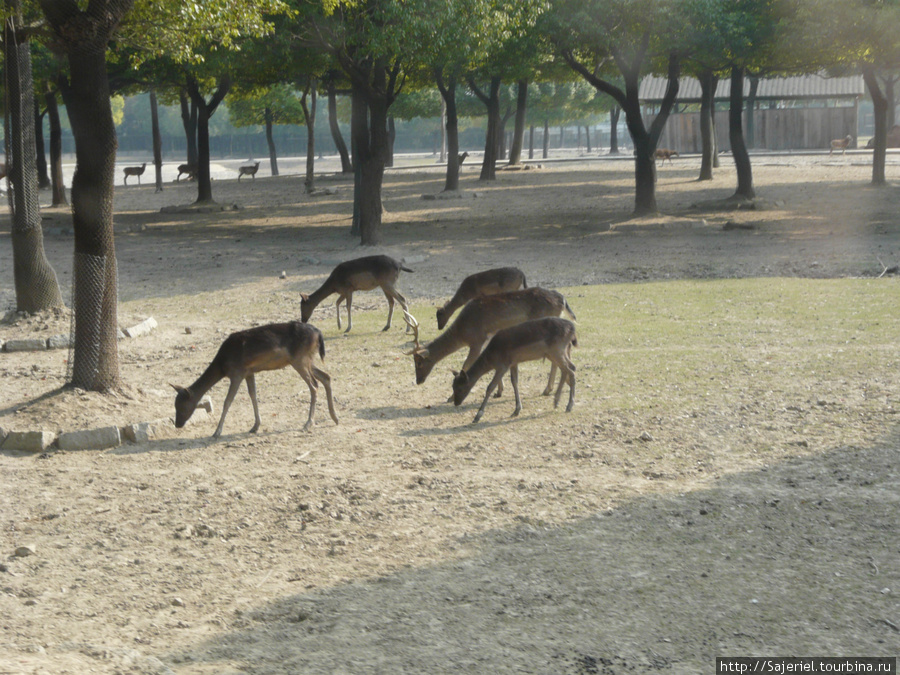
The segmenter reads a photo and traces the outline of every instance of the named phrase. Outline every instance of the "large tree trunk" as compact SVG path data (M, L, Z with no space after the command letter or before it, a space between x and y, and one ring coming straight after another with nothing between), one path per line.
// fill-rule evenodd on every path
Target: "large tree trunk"
M490 81L488 93L484 93L470 77L469 82L470 88L487 107L487 128L484 155L480 177L481 181L496 180L496 165L500 146L501 120L499 94L501 80L500 76L493 76Z
M358 211L358 232L362 246L371 246L379 244L381 239L382 205L381 193L389 140L387 127L388 119L387 68L382 64L374 64L371 70L371 84L358 78L353 80L354 112L353 128L354 166L358 172L358 182L355 188L355 207Z
M698 76L701 88L700 128L701 134L701 166L698 181L713 180L713 161L715 142L714 144L713 131L714 100L718 79L711 71L705 71Z
M614 104L610 109L610 146L609 155L619 155L618 136L618 125L621 109L618 104Z
M5 23L4 36L7 111L9 117L9 181L11 186L9 200L12 215L11 238L13 253L13 269L16 292L17 311L36 312L63 305L56 274L45 256L39 202L35 150L35 106L29 41L16 34L22 24L20 3L16 0L7 0L6 7L14 16Z
M32 83L32 96L34 108L34 126L36 161L36 167L38 179L38 189L46 189L51 187L51 181L48 172L48 167L46 159L46 151L43 130L43 114L40 110L39 102L34 95Z
M879 186L887 184L885 176L888 108L888 99L882 91L873 67L865 64L862 69L863 77L873 102L874 126L874 144L873 152L872 185Z
M347 147L342 135L337 117L337 107L335 86L333 80L330 78L327 84L328 106L328 114L329 126L333 141L340 157L342 173L350 173L354 171L350 158Z
M197 204L213 203L210 169L209 120L214 114L219 105L227 94L231 85L231 79L226 76L219 79L216 91L208 102L199 91L199 86L195 78L189 75L187 83L188 94L197 110L197 172L196 177L198 188Z
M738 184L734 197L743 198L751 200L756 196L753 186L751 161L744 140L742 121L743 105L743 91L744 71L743 67L733 66L731 72L729 119L729 137L732 153L736 168Z
M459 151L458 118L456 95L457 80L454 75L450 75L445 80L441 71L436 69L435 74L436 81L441 94L445 109L447 149L447 165L444 192L459 191Z
M517 165L521 163L521 158L524 141L525 121L527 109L527 103L528 83L526 79L522 79L517 84L517 101L513 137L509 153L508 165Z
M186 162L192 166L196 166L198 161L198 150L197 141L198 109L191 99L186 89L182 89L179 93L180 106L182 122L185 133L186 143Z
M273 130L273 114L271 109L266 105L264 112L265 132L269 154L270 166L270 171L272 176L279 176L276 146L274 141Z
M755 118L754 111L756 107L756 100L759 83L759 78L752 75L749 79L750 86L746 102L745 122L746 130L746 142L748 148L756 148L755 129Z
M158 103L155 91L151 89L150 94L151 126L152 130L153 157L156 192L160 192L163 190L162 167L162 143L159 124Z
M301 98L301 104L304 114L307 132L307 144L306 167L305 188L307 193L312 193L315 188L315 136L314 132L317 107L317 82L314 78Z

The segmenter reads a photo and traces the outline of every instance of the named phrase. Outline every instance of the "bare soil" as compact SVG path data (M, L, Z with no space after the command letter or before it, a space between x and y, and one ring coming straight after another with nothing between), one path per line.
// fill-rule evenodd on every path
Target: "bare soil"
M563 289L579 317L577 407L569 416L538 395L546 367L523 367L523 415L510 420L511 392L490 404L480 425L470 425L483 386L458 410L446 402L450 374L444 369L416 388L401 319L383 334L386 304L379 292L356 295L353 333L338 333L332 304L318 308L312 320L324 331L341 424L333 425L321 399L315 428L303 433L309 393L296 375L283 370L258 376L263 427L251 436L252 412L245 389L237 396L220 440L211 439L226 385L212 389L214 411L148 442L102 451L0 452L0 673L712 673L715 656L897 656L900 645L900 565L896 339L856 354L849 326L820 325L827 354L793 339L759 301L785 278L806 277L809 305L836 287L816 280L878 279L897 288L892 268L900 262L900 190L869 187L870 154L755 157L758 210L724 211L708 203L731 195L736 178L727 158L711 183L696 183L699 161L684 157L659 169L659 217L634 219L630 161L549 162L536 170L503 172L486 186L467 164L461 199L422 199L442 189L439 169L399 168L386 176L384 245L362 250L348 234L352 180L323 175L318 196L305 196L300 175L216 180L213 195L233 211L160 210L193 201L192 184L117 187L116 220L121 326L130 327L151 316L160 324L150 335L120 341L121 391L104 395L65 388L67 350L0 354L0 428L67 431L171 418L172 383L187 385L201 373L228 332L299 317L299 292L314 290L338 261L380 251L403 259L416 271L399 279L428 340L437 334L433 313L467 274L494 266L518 265L533 285ZM696 309L674 345L661 327L706 291L730 290L734 279L761 281L739 290L760 307L759 324L745 342L712 347L729 308ZM66 297L71 295L72 240L68 210L45 208L45 245ZM10 312L0 326L0 340L69 333L70 315L62 311L27 317ZM8 218L0 219L0 310L15 309ZM701 366L673 374L694 338L712 361L731 359L728 377L714 378ZM879 307L878 330L896 336L900 310ZM874 326L873 311L860 293L858 322ZM900 165L890 157L888 177L897 181Z

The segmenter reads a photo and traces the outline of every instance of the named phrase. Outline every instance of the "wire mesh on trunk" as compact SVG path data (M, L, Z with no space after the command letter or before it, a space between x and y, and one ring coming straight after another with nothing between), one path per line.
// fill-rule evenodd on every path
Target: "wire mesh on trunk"
M104 376L100 371L101 356L104 350L104 341L117 339L117 331L111 335L105 334L103 311L106 291L107 261L105 256L97 256L76 252L74 256L72 295L72 321L70 330L69 353L66 377L67 382L84 387L89 384L91 389L105 390L118 382L104 382ZM118 294L118 279L115 279L115 287L109 291ZM118 326L118 322L114 320L111 325Z

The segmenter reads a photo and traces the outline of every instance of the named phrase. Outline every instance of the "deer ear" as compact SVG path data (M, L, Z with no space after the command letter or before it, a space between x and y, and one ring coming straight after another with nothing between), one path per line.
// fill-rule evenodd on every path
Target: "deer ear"
M177 392L180 393L185 390L185 388L169 383L172 388Z

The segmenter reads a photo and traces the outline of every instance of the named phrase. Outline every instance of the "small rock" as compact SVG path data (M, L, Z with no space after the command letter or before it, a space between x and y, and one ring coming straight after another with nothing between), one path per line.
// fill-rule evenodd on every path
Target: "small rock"
M185 605L184 600L179 597L174 597L171 602L172 605L178 607L184 607Z
M185 327L184 332L184 333L188 335L192 334L192 330L191 327Z
M36 548L30 545L25 545L19 547L15 549L14 555L17 557L26 557L36 554Z
M649 432L645 431L644 431L639 435L639 440L646 442L650 442L654 440L652 436Z

